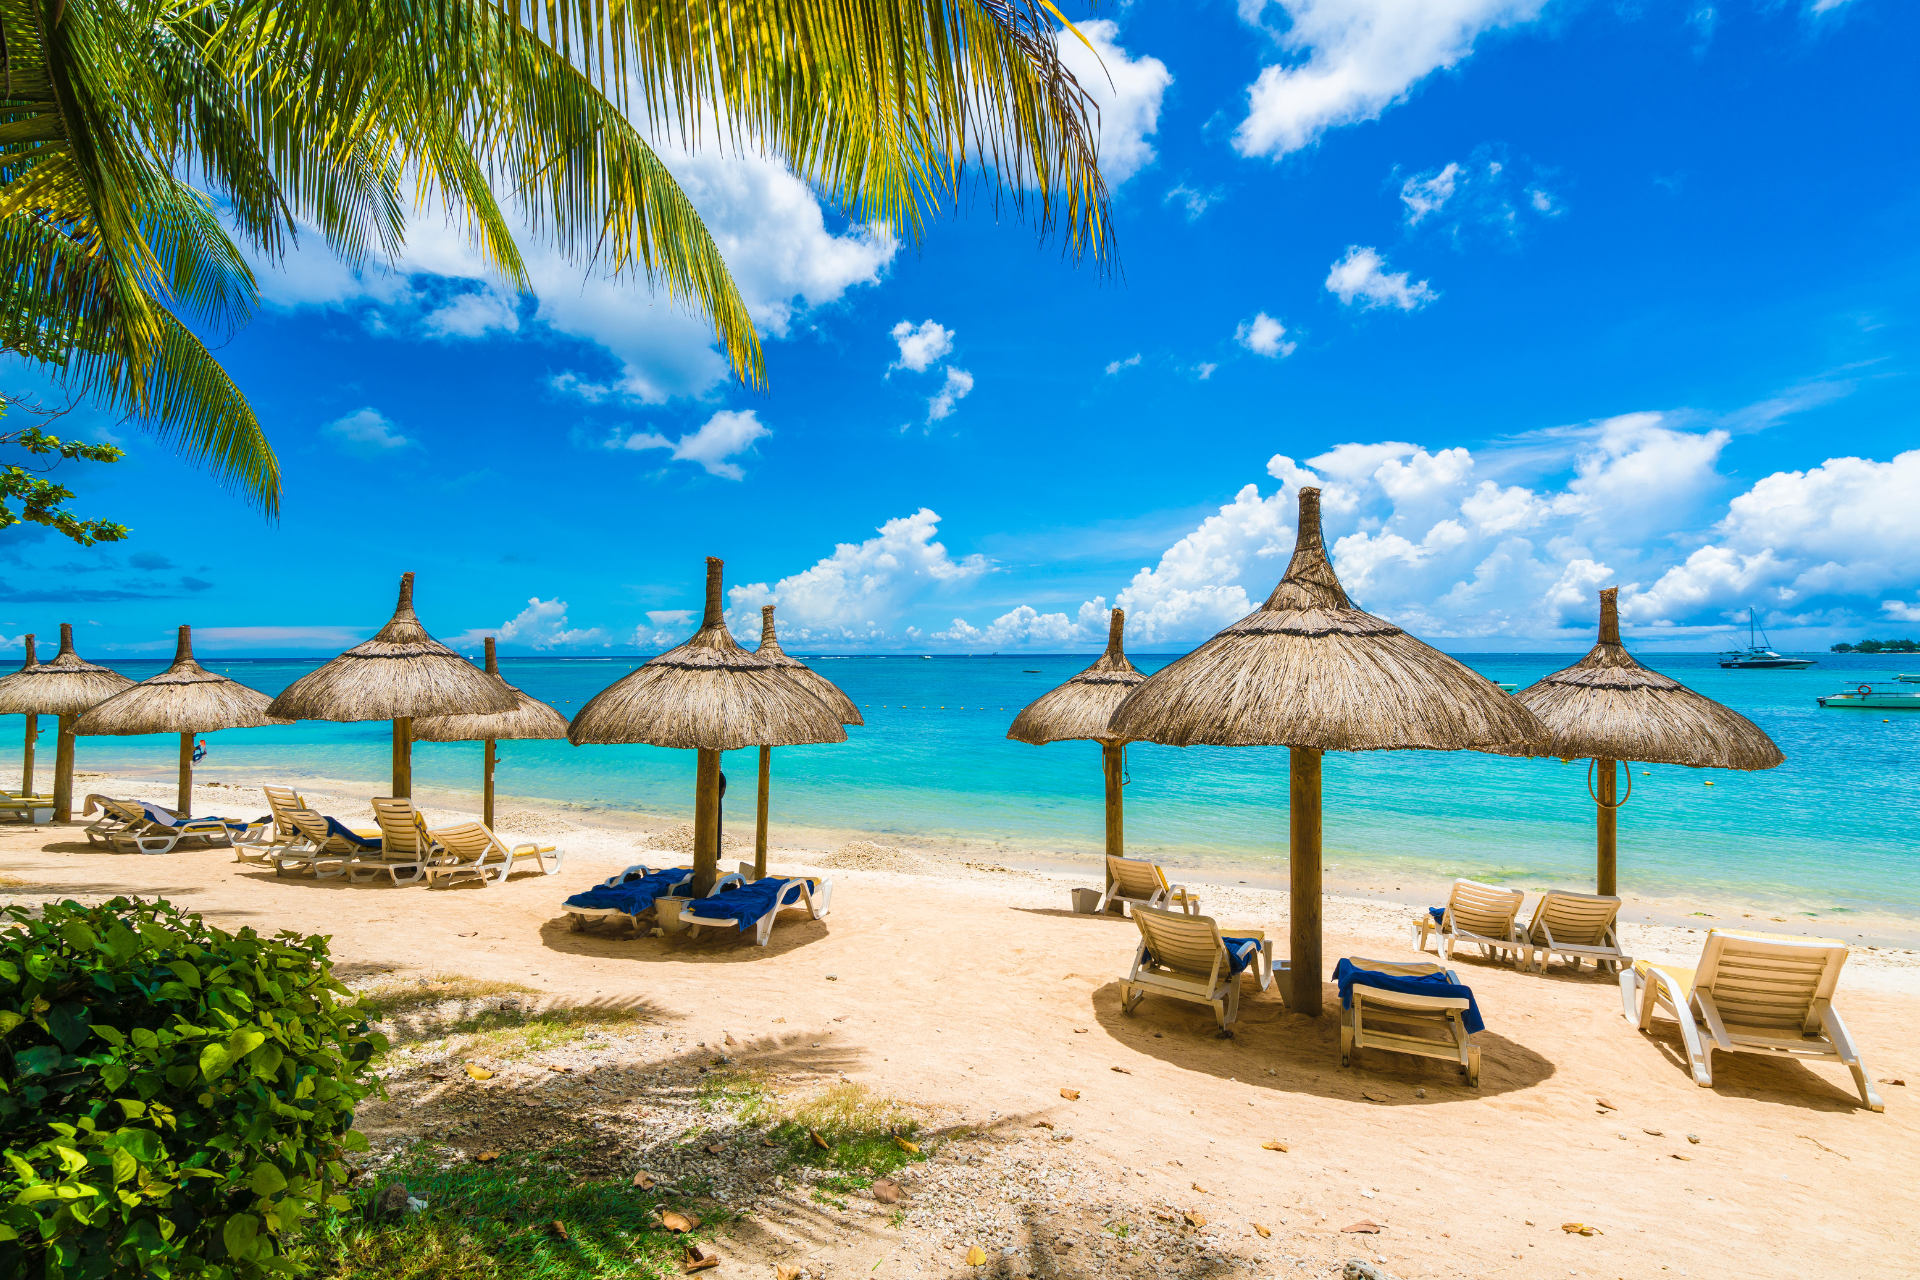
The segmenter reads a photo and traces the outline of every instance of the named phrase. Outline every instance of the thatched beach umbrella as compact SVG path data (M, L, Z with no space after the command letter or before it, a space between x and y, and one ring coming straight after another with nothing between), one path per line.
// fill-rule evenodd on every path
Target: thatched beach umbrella
M1546 731L1526 708L1468 667L1350 603L1327 557L1322 540L1318 488L1302 488L1296 548L1284 577L1263 606L1137 686L1108 722L1111 736L1177 745L1276 745L1290 747L1291 1005L1295 1011L1317 1016L1321 1007L1321 764L1324 751L1454 750L1517 745L1542 740Z
M35 796L35 750L38 730L36 714L29 712L24 714L22 796L29 797ZM35 634L27 633L24 637L24 658L20 671L24 672L37 664Z
M57 822L71 819L75 719L83 712L134 683L111 669L81 660L73 649L71 624L62 623L60 649L53 659L18 671L0 679L0 714L52 714L58 717L53 815Z
M494 823L494 778L498 740L565 739L569 722L557 709L506 683L499 673L495 636L484 638L485 673L513 696L516 705L509 711L490 714L469 714L423 717L413 723L413 740L443 742L483 740L484 744L483 821L490 829Z
M402 578L395 614L376 635L286 687L267 709L270 716L291 720L312 719L346 722L385 720L392 721L392 796L410 798L412 721L419 716L502 713L515 707L514 695L465 658L432 638L415 615L412 603L414 574L407 572Z
M1105 790L1105 845L1107 856L1124 856L1122 779L1124 739L1110 736L1109 722L1113 712L1132 690L1147 678L1126 659L1123 646L1124 610L1111 610L1109 640L1105 653L1088 668L1022 709L1009 729L1007 738L1036 745L1069 740L1091 740L1100 742Z
M785 653L778 641L774 620L775 605L762 606L762 637L754 656L772 663L829 707L842 725L863 726L864 721L858 709L836 685L798 660ZM756 879L766 877L772 746L762 745L760 749L755 848Z
M715 881L719 850L720 753L750 745L779 746L841 742L847 738L835 712L776 665L740 648L726 627L722 606L722 560L708 557L704 621L694 636L682 645L647 662L593 697L573 718L567 737L574 745L638 743L697 751L694 895L705 895Z
M1629 761L1754 771L1776 767L1786 759L1775 743L1749 719L1659 673L1645 669L1627 653L1620 640L1616 588L1601 590L1598 643L1579 663L1547 676L1513 696L1544 723L1550 736L1535 745L1502 750L1500 754L1589 759L1589 792L1596 805L1597 893L1617 893L1617 811L1632 793L1630 765L1626 798L1618 795L1616 764Z
M178 627L176 657L171 666L159 674L123 690L85 712L73 727L77 735L179 734L177 813L190 816L195 735L227 728L248 728L291 723L265 715L269 697L225 676L206 671L193 657L189 625Z

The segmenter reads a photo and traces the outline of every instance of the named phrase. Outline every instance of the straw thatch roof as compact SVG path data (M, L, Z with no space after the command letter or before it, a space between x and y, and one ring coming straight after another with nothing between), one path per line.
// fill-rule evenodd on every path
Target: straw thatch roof
M568 726L567 718L550 705L505 682L499 674L495 637L486 637L485 642L485 673L515 698L515 707L502 713L435 716L414 720L413 731L414 740L443 742L485 740L561 739L566 737Z
M21 669L0 679L0 714L34 714L69 715L83 712L135 683L111 669L79 659L73 648L71 624L62 623L60 648L54 659Z
M1549 738L1530 747L1504 750L1500 754L1604 759L1745 770L1769 769L1784 762L1785 756L1767 734L1747 718L1638 663L1623 649L1618 628L1617 587L1600 591L1601 611L1598 643L1580 662L1546 677L1514 695L1549 729Z
M429 636L412 607L413 573L403 575L395 614L375 637L351 649L284 689L267 711L277 718L358 721L509 711L515 706L513 696L468 660Z
M159 733L198 733L230 728L259 727L291 723L265 715L270 699L264 694L221 675L206 671L192 656L190 627L183 625L179 628L174 664L161 673L125 689L86 712L73 727L76 733L86 735L121 735Z
M1265 604L1203 645L1145 680L1125 699L1108 724L1110 736L1176 745L1279 745L1326 750L1462 749L1524 743L1544 738L1545 730L1528 710L1480 675L1380 618L1352 606L1326 556L1321 533L1318 489L1304 487L1299 494L1299 526L1295 551L1286 573Z
M721 560L709 556L705 615L699 631L686 643L646 663L594 697L574 715L567 738L575 744L645 743L674 748L725 751L751 745L782 746L845 741L846 735L835 711L788 676L781 668L740 648L726 627L721 604Z
M1111 613L1108 647L1102 656L1082 672L1022 709L1008 731L1007 738L1037 745L1066 740L1112 741L1108 726L1111 715L1132 689L1148 679L1125 658L1123 645L1124 611L1116 607Z
M864 720L856 706L836 685L798 660L785 653L778 641L774 621L775 605L762 606L763 627L760 645L754 652L756 656L779 667L792 679L827 705L843 725L864 726Z

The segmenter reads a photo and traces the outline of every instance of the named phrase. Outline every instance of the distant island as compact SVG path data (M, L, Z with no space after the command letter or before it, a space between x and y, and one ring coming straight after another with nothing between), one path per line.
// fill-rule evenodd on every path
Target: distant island
M1872 654L1879 653L1911 653L1920 652L1920 643L1912 639L1905 639L1882 641L1869 639L1853 644L1842 642L1831 646L1831 652Z

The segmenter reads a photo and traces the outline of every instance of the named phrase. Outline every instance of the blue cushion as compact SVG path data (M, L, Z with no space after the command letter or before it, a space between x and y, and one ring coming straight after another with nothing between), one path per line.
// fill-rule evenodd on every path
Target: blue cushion
M652 907L656 899L690 880L693 873L683 870L666 869L630 878L617 885L600 885L566 899L564 906L591 909L610 909L637 916Z
M1357 967L1350 959L1342 958L1336 966L1334 976L1344 1007L1352 1007L1352 987L1358 985L1404 994L1468 1000L1469 1006L1461 1016L1468 1032L1477 1033L1485 1028L1472 992L1467 986L1454 982L1443 972L1414 977L1387 974Z
M324 818L330 836L342 838L363 851L381 851L383 847L383 837L362 837L335 818L329 816Z
M772 910L796 905L804 900L803 884L783 877L769 877L752 883L729 887L709 897L690 904L687 913L697 919L720 922L737 921L742 932L752 928L758 920ZM782 886L789 886L786 892L782 894Z
M220 823L230 829L245 830L248 825L245 821L213 817L183 818L174 815L149 802L139 801L140 807L149 820L157 824L176 830L188 824L201 823Z

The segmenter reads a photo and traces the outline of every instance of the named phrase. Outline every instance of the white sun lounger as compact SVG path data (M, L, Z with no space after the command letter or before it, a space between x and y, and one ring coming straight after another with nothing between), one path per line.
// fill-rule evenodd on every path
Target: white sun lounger
M1106 859L1106 886L1095 909L1096 914L1105 913L1114 902L1154 908L1178 907L1191 916L1198 913L1200 900L1182 885L1170 884L1164 870L1153 862L1108 855Z
M1696 1085L1712 1087L1711 1053L1715 1049L1806 1059L1839 1061L1848 1067L1864 1105L1876 1113L1885 1109L1833 1000L1848 947L1841 941L1717 929L1709 932L1695 969L1636 960L1620 974L1624 1017L1647 1031L1657 1011L1678 1022Z
M1472 1002L1464 998L1420 995L1391 991L1356 980L1351 985L1352 1002L1341 1007L1341 1067L1352 1066L1363 1048L1377 1048L1459 1062L1469 1086L1478 1087L1481 1053L1463 1022ZM1456 973L1432 962L1389 962L1354 957L1348 962L1357 968L1394 977L1416 978L1443 973L1452 984L1463 985Z
M1619 942L1617 916L1623 902L1618 896L1581 894L1557 889L1546 891L1537 902L1530 922L1521 933L1528 946L1531 967L1542 972L1555 953L1569 959L1577 973L1583 959L1591 959L1600 967L1618 971L1632 963Z
M831 879L768 876L764 879L780 881L772 908L753 920L756 946L767 946L774 921L784 910L805 909L812 919L819 920L829 913L833 887ZM697 937L701 927L741 929L747 921L739 917L697 916L692 914L699 906L718 896L723 885L722 881L718 881L706 898L685 904L678 918L691 929L691 936ZM754 871L751 864L741 863L741 875L736 878L742 887L764 882L745 879Z
M558 873L566 852L554 846L525 842L509 846L483 823L475 821L432 830L430 834L446 851L445 858L426 869L429 886L475 878L484 886L505 882L519 861L531 859L536 869L550 876Z
M346 868L350 883L365 883L386 875L395 886L425 883L429 869L448 859L447 851L429 832L424 819L406 798L374 797L371 802L382 837L382 849L356 856Z
M233 846L238 862L273 863L277 848L294 842L300 837L289 816L290 810L307 808L306 801L293 788L268 785L261 788L266 798L272 819L271 823L252 826L246 833L236 837Z
M1420 912L1411 923L1414 948L1423 951L1429 935L1436 937L1436 948L1443 962L1451 961L1455 945L1467 943L1479 946L1483 955L1492 956L1495 951L1509 952L1517 965L1531 960L1531 954L1516 922L1524 893L1463 879L1454 880L1447 905L1437 921L1429 910Z
M571 931L581 932L596 924L608 921L624 921L637 932L640 927L640 917L613 907L602 908L577 906L563 900L561 909L571 917ZM635 864L602 882L601 887L614 888L669 868L650 868L643 864ZM655 913L658 918L657 905L662 901L683 899L694 874L693 867L671 868L680 874L680 878L664 893L656 899ZM718 877L708 896L730 886L746 883L744 876L728 872ZM680 906L674 906L673 924L679 925Z
M1211 1005L1223 1032L1237 1019L1242 977L1250 970L1263 991L1273 982L1272 942L1259 930L1238 931L1230 944L1213 918L1136 904L1131 911L1141 937L1130 972L1122 987L1122 1012L1131 1014L1148 993ZM1235 958L1246 962L1241 973L1233 972Z
M125 801L102 796L88 796L88 812L96 800L107 815L84 829L91 843L105 843L117 851L162 854L170 852L183 840L199 839L211 846L219 842L231 843L235 837L258 825L219 817L184 818L174 811L149 802Z
M273 847L269 855L278 877L291 872L309 872L318 880L343 875L354 860L371 852L363 845L331 828L327 817L310 808L294 807L284 812L295 833L294 839L286 845ZM382 835L378 828L348 828L340 824L343 829L362 840L379 841Z

